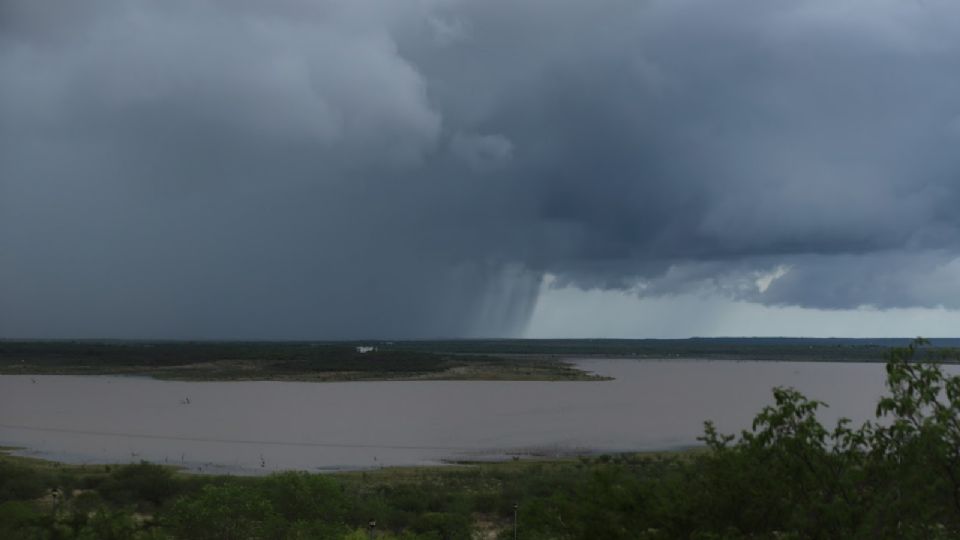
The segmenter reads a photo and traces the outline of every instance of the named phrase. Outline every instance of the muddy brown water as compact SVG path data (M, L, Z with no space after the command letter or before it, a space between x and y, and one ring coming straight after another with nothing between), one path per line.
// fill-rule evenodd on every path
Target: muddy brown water
M581 367L616 379L599 382L418 381L319 383L275 382L173 382L131 377L89 376L0 376L0 445L22 447L21 453L75 463L147 461L185 465L196 471L254 473L283 469L324 470L441 463L450 460L503 459L515 455L559 455L677 448L696 444L706 419L714 420L721 432L734 432L747 427L760 408L772 401L771 387L790 386L831 405L820 416L831 425L841 415L859 421L871 418L884 386L884 364L727 361L651 361L590 359L575 362Z

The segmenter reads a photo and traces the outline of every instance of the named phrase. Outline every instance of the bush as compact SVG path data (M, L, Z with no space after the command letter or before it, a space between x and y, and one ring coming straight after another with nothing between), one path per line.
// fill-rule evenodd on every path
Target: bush
M270 502L254 490L237 484L233 483L219 486L208 485L197 496L185 497L176 501L166 518L166 524L177 538L204 540L227 540L268 538L273 530L279 527L280 516L276 512Z
M160 506L178 493L179 486L172 469L162 466L145 462L137 464L124 466L113 469L109 476L99 484L98 490L105 500L118 504L128 504L138 502L146 502L155 506Z
M43 538L43 533L50 527L50 518L46 515L42 514L31 505L27 503L18 501L7 501L0 504L0 538L9 539Z
M269 476L260 484L262 493L285 521L314 521L318 520L333 523L342 523L346 510L346 501L342 487L336 480L320 475L297 472L288 472Z
M29 467L13 463L0 461L0 503L8 501L36 499L45 495L48 489L53 486L53 481L50 475L39 472Z

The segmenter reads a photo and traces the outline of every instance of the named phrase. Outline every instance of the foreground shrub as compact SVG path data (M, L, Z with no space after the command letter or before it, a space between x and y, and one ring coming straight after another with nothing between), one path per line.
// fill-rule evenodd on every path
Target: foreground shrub
M238 484L228 484L219 486L208 485L196 496L183 498L177 501L166 517L166 525L177 538L186 539L232 540L268 538L273 530L278 527L281 518L270 502L254 490Z
M180 487L171 468L145 462L137 464L121 466L113 469L108 477L99 484L98 491L104 499L119 504L128 504L132 501L140 501L149 503L155 506L160 506L178 493Z

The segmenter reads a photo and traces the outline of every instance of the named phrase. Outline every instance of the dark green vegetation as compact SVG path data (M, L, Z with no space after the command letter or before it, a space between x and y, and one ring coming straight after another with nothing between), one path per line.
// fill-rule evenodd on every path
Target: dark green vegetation
M514 503L518 503L518 537L526 539L960 539L960 377L945 375L936 363L945 354L918 344L889 352L887 394L877 405L877 421L854 427L844 420L834 427L821 426L814 414L821 405L788 388L774 389L774 403L759 412L751 429L737 436L719 434L707 423L703 450L673 454L604 456L573 461L476 464L442 468L380 470L327 476L290 472L261 478L189 476L155 465L76 467L9 457L0 459L0 538L179 538L184 539L365 538L368 519L375 518L377 538L512 538Z
M675 358L731 360L796 361L828 361L882 362L892 348L909 346L911 339L905 338L866 339L834 338L691 338L687 339L542 339L534 340L512 339L424 341L390 342L388 347L398 350L425 351L464 354L495 355L534 355L564 357L624 357L646 359L664 359ZM940 349L960 348L960 339L931 339L931 346Z
M0 341L0 374L145 375L165 379L194 380L285 380L322 381L429 379L436 380L595 380L599 378L573 367L563 359L588 356L663 359L676 358L781 361L881 361L892 348L909 344L909 340L897 339L869 340L860 339L714 338L674 340L468 340L426 341L302 342L151 342L125 341ZM936 340L933 345L943 349L960 345L959 340ZM370 352L358 352L360 346L376 347Z
M364 343L237 342L106 342L84 341L0 341L0 374L145 375L165 379L194 380L283 380L328 381L408 379L482 380L595 380L600 378L574 368L568 363L552 358L532 356L513 358L479 354L466 355L436 350L421 350L380 344L373 350L361 353L356 348Z

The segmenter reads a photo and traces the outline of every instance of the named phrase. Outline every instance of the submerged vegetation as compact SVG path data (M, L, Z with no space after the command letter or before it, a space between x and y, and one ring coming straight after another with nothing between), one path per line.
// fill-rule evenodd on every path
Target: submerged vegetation
M751 428L736 436L722 434L706 423L703 450L676 453L605 456L564 461L467 464L436 468L392 469L323 475L290 472L263 477L194 476L149 463L121 466L70 466L7 456L0 459L0 538L207 539L338 538L359 540L373 535L383 539L513 538L515 517L518 539L878 539L943 539L960 537L960 377L946 375L937 364L945 354L917 343L890 352L886 366L888 392L877 405L877 420L857 427L844 420L829 428L818 421L815 412L824 405L788 388L775 388L774 402L758 413Z

